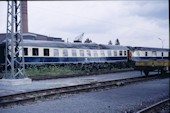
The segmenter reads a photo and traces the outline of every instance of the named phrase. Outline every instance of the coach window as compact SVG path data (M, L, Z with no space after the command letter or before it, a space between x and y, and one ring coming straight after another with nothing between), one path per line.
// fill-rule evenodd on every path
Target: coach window
M105 55L104 51L102 49L100 52L102 57L106 56Z
M75 49L73 49L72 52L72 56L77 56L77 53Z
M91 54L90 50L87 50L87 56L91 56Z
M24 55L28 55L28 48L24 48Z
M80 50L80 56L84 56L84 50Z
M112 56L111 51L112 50L108 50L107 53L110 58Z
M145 52L145 56L148 56L148 52Z
M63 56L68 56L68 51L69 50L65 49L63 51Z
M58 49L54 49L54 56L59 56L59 50Z
M38 48L32 48L32 52L33 56L38 56L39 53Z
M99 56L98 55L96 50L93 51L94 57L95 57Z
M44 56L49 56L49 49L44 49Z
M162 56L164 56L163 52L162 51Z
M154 51L152 52L153 56L157 56L157 55L156 51Z
M122 51L119 51L119 55L122 56Z
M124 56L126 56L127 55L125 50L124 52Z
M117 56L117 51L114 51L114 56Z

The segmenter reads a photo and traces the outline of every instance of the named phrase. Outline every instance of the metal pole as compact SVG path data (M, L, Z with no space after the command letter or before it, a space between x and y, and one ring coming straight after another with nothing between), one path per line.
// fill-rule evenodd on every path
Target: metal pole
M162 54L161 52L162 56L162 60L163 58L163 46L164 48L163 41L165 41L160 38L157 39L161 40L162 44Z
M157 39L161 40L162 44L162 50L164 47L164 43L163 45L164 40L160 38Z
M21 1L15 0L11 0L13 1L8 0L7 18L7 27L6 44L6 51L5 70L5 74L4 78L9 79L13 79L24 78L28 77L25 74L24 56L23 45L22 27L22 13L21 8L22 6Z

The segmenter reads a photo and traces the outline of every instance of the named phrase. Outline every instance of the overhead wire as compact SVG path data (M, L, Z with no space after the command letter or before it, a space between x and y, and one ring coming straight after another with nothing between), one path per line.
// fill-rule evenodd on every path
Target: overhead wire
M51 14L56 15L61 15L68 16L74 18L79 18L88 20L93 21L97 22L95 21L101 22L106 24L110 24L109 25L114 23L111 22L97 19L93 17L92 19L92 17L82 16L83 15L79 16L81 15L75 15L77 14L62 12L61 14L61 11L51 9L51 8L36 6L30 6L38 9L45 9L42 11L45 11Z

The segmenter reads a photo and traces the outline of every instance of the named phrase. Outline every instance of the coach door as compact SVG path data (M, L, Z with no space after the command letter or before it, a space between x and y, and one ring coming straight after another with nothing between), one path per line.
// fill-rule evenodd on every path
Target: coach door
M126 51L128 52L127 56L128 54L128 61L130 61L132 56L132 54L130 50Z

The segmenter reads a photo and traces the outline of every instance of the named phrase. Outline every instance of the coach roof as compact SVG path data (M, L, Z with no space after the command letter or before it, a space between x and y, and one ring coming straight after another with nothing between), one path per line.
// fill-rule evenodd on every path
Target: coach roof
M134 47L134 50L149 51L170 51L169 49L165 48L158 48L146 47Z
M23 42L23 46L27 46L38 47L46 47L61 48L71 48L86 49L107 49L122 50L127 50L129 49L125 46L115 45L106 45L102 44L90 43L68 43L64 42L50 41L34 40L24 40ZM5 44L5 40L3 43L0 43L4 45Z
M119 46L115 45L107 45L92 43L67 43L63 42L49 41L41 41L33 40L35 41L29 40L24 40L24 44L22 45L26 46L30 46L41 47L49 47L64 48L77 48L81 49L79 48L84 49L108 49L123 50L128 50L128 48L127 47L118 45Z

